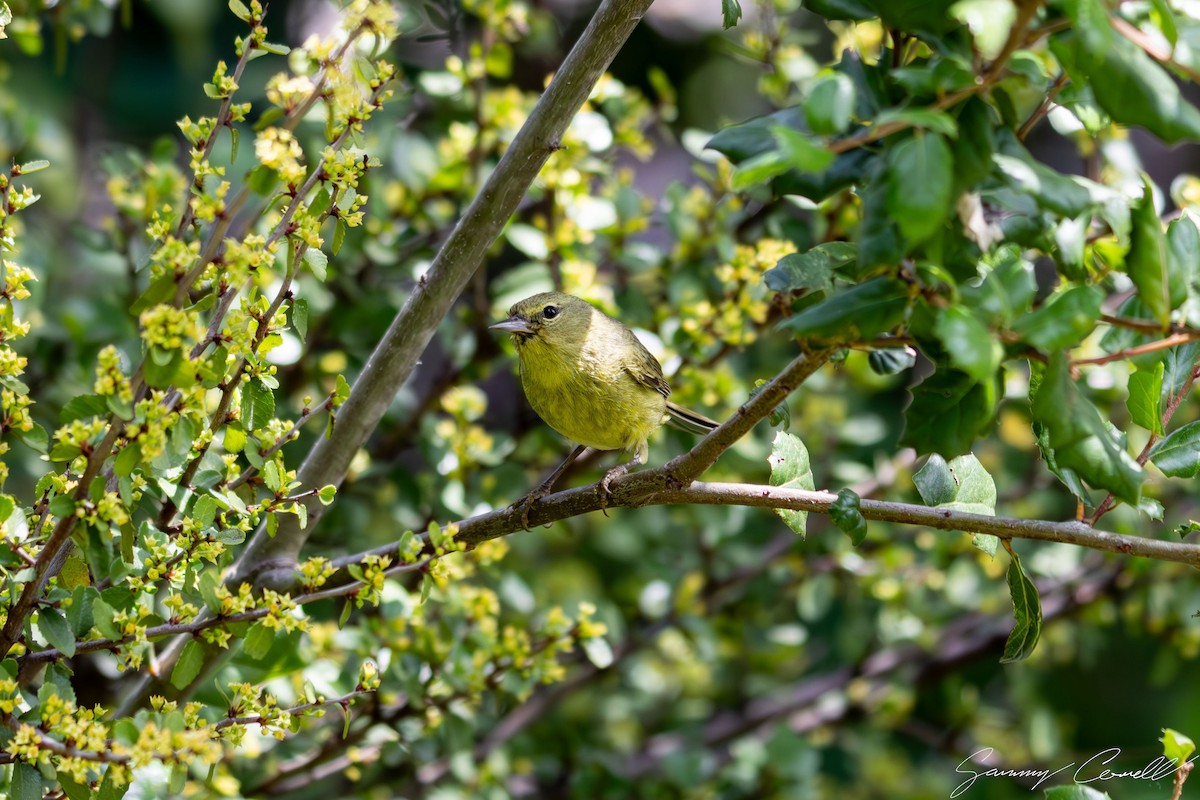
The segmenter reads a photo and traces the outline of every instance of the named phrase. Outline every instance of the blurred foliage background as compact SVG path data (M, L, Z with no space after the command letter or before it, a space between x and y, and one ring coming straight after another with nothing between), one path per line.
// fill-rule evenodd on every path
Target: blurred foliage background
M356 610L343 628L334 602L312 607L313 631L278 638L267 658L225 661L220 682L264 681L282 697L300 697L302 680L337 688L349 664L376 658L384 678L378 696L353 706L346 729L335 713L280 741L250 731L236 756L191 771L188 796L539 797L947 797L965 778L973 755L992 747L996 766L1057 768L1120 747L1111 769L1137 769L1158 754L1161 727L1197 734L1200 688L1186 677L1200 654L1200 588L1190 567L1095 554L1063 544L1020 544L1027 570L1041 585L1046 624L1038 651L1022 663L998 663L1012 619L1003 554L991 559L962 535L875 523L859 548L817 514L802 539L767 510L714 506L619 509L509 536L453 563L422 606L419 581L389 581L378 608ZM854 227L854 205L823 210L732 189L730 162L704 146L718 128L798 103L808 82L846 49L873 60L886 40L882 22L829 22L789 0L747 3L737 28L722 30L719 0L658 0L626 46L408 381L308 544L311 552L337 556L512 502L564 454L564 443L532 414L519 389L510 345L485 329L516 299L560 285L635 327L663 362L680 402L721 419L791 356L795 345L772 326L787 311L762 278L779 260ZM22 216L22 260L38 277L21 309L35 332L20 344L37 421L53 431L62 405L90 389L98 353L107 344L138 353L138 321L127 309L143 289L148 246L141 229L156 198L175 192L186 150L175 122L215 107L202 88L244 27L222 4L171 0L41 4L9 0L15 18L0 49L0 161L50 160L52 167L29 178L42 200ZM400 68L395 97L367 128L362 147L382 162L365 180L366 216L329 260L327 278L304 273L294 290L311 308L306 338L287 331L270 358L279 368L276 415L294 418L342 374L355 375L596 5L578 0L401 2L402 32L386 54ZM920 502L911 477L922 462L899 444L913 371L878 375L863 352L851 352L792 397L785 427L806 441L818 486ZM1070 520L1077 503L1036 458L1023 379L1008 377L995 428L972 449L996 481L999 514ZM1186 171L1196 146L1167 152L1140 133L1107 138L1103 163L1142 162L1162 186ZM338 9L325 1L272 2L265 18L273 40L292 46L337 24ZM766 483L773 431L762 425L715 466L710 478ZM1103 160L1093 148L1043 122L1029 148L1062 172L1086 174ZM79 705L112 702L126 676L101 655L76 665ZM29 496L44 467L37 452L14 450L6 492ZM482 662L502 656L522 636L545 656L532 666L484 677ZM1036 779L981 778L964 796L989 800L1029 796ZM1190 483L1159 490L1168 528L1198 515ZM1113 798L1169 798L1172 779L1107 781ZM277 58L250 62L238 98L260 104ZM1125 378L1098 368L1087 381L1098 403L1121 406ZM574 624L558 609L608 630L568 653L554 636ZM147 768L126 797L164 797L168 772ZM652 465L691 446L689 436L668 431L652 441ZM1104 518L1111 529L1141 533L1150 522L1124 507ZM226 174L239 177L256 164L247 136ZM287 449L297 461L321 428L314 425ZM593 461L572 473L573 482L594 479L607 464ZM1049 293L1053 264L1037 263L1040 293ZM319 123L296 133L319 145ZM222 690L209 684L197 696L217 702ZM1188 400L1179 419L1198 415Z

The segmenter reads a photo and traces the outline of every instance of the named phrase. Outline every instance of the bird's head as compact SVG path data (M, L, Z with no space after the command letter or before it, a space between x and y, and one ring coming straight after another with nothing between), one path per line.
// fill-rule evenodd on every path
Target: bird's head
M582 342L593 321L593 316L600 313L591 305L578 297L558 292L548 292L534 295L518 302L509 309L509 317L503 321L489 327L494 330L509 332L518 347L536 340L552 345L566 345L573 342Z

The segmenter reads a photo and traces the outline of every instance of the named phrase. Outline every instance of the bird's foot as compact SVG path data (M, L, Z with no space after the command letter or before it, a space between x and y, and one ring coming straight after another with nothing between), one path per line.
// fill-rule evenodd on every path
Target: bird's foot
M530 527L529 516L530 511L534 503L551 493L551 487L547 486L543 484L526 495L513 503L507 508L511 511L519 511L522 529L528 531Z
M600 499L601 500L600 509L607 517L607 508L608 502L614 498L611 486L612 481L628 472L635 462L630 462L618 465L606 471L599 481L599 486L601 494Z

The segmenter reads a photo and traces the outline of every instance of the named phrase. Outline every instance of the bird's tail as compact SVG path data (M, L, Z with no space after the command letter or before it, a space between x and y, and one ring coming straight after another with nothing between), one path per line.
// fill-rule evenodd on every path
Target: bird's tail
M720 424L695 412L668 401L667 404L668 424L680 429L699 435L706 435Z

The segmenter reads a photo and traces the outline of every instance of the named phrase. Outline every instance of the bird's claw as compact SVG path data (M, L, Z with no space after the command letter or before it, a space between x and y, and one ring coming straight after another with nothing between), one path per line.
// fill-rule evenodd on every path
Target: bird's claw
M509 511L520 511L520 518L522 529L528 531L530 527L529 514L533 504L547 495L550 491L545 487L539 487L513 503L509 507Z
M614 500L614 495L611 486L612 481L627 472L629 468L629 464L622 464L608 470L601 478L598 484L600 491L600 509L607 518L607 508L609 501Z

